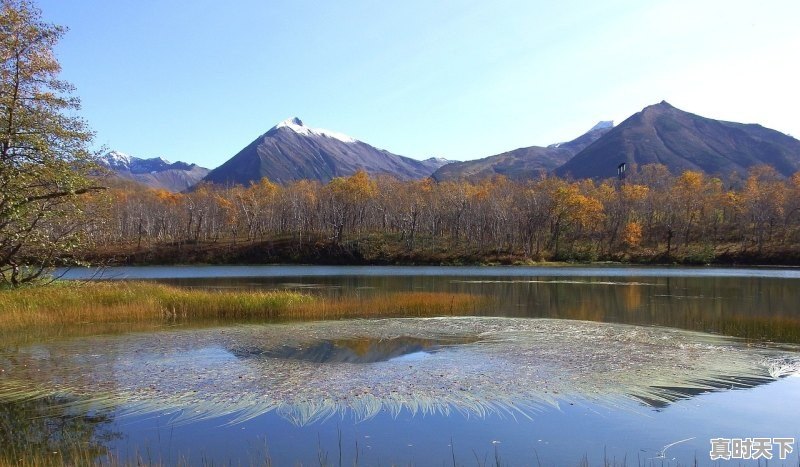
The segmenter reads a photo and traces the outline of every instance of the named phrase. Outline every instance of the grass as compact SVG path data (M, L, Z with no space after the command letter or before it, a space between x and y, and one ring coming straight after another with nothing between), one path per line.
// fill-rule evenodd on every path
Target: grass
M122 459L110 452L99 453L83 448L71 448L65 452L56 452L44 454L26 454L5 459L0 455L0 467L56 467L66 465L93 465L113 467L174 465L179 467L195 465L209 466L220 465L257 465L272 466L274 462L268 453L254 453L243 463L241 459L218 462L204 458L197 461L190 461L183 457L166 462L147 453L138 453L134 455L135 459ZM579 467L589 467L593 465L607 467L664 467L664 465L685 466L698 466L701 458L696 454L692 459L686 459L682 462L669 458L665 464L665 459L656 457L644 458L639 451L634 459L625 454L618 460L616 456L610 457L605 447L602 455L594 458L594 463L590 462L588 453L585 453L575 465ZM482 459L473 448L474 459L460 463L451 449L451 459L439 459L442 465L489 467L500 467L513 464L504 460L501 456L500 449L495 445L493 452L485 454ZM338 465L362 465L359 461L360 450L357 440L355 444L355 455L350 464L342 462L343 447L340 440L338 448L338 464L329 459L329 452L317 447L318 462L309 464L323 467ZM533 454L523 455L526 465L542 466L555 464L541 462L537 451L533 448ZM423 457L425 463L436 463L435 459ZM789 456L790 465L800 465L794 463L795 459ZM388 464L391 465L414 465L412 460L406 464ZM295 465L303 465L296 461Z
M486 298L468 294L424 292L398 293L365 297L324 298L292 291L209 290L191 289L146 282L115 282L69 283L65 282L49 286L0 291L0 332L42 328L85 327L96 333L116 329L121 324L135 330L147 330L151 325L202 322L226 322L267 320L314 320L377 317L414 317L473 314L488 302Z
M98 464L97 460L98 454L92 452L87 450L74 449L67 453L57 452L46 454L36 453L38 454L27 453L17 456L10 456L6 459L0 458L0 467L10 467L14 466L19 467L54 467L68 465L85 465L89 466Z
M491 301L486 297L463 293L417 292L404 292L363 298L344 298L336 300L321 300L315 303L296 307L288 318L311 319L336 319L358 317L419 317L465 315L474 314Z
M4 458L0 454L0 467L52 467L75 466L106 466L110 467L159 466L173 465L180 467L190 467L194 463L182 458L169 462L159 459L155 459L148 453L136 453L134 459L121 460L118 456L110 452L97 452L91 448L79 447L70 447L65 450L46 453L36 453L26 452L21 454L9 455ZM238 463L237 465L271 465L271 459L267 458L247 464ZM203 459L200 464L208 467L221 464ZM231 462L223 465L235 465Z

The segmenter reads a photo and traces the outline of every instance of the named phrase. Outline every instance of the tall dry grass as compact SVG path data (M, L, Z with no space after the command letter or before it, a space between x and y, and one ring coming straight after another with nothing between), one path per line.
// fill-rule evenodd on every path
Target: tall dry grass
M135 467L148 466L152 467L161 466L190 467L195 464L184 458L166 461L160 458L155 458L146 451L134 454L134 459L120 459L118 455L111 452L98 452L94 449L80 446L72 446L60 451L40 453L28 452L15 455L0 454L0 467L49 467L82 466L129 467ZM262 462L260 458L258 464L267 466L272 465L270 457L265 457ZM202 460L200 466L213 466L218 464L210 460ZM243 465L256 465L255 462Z
M98 282L94 283L60 283L52 286L0 291L0 332L25 329L82 327L94 329L102 333L104 329L118 329L118 325L129 326L134 330L147 329L148 325L166 323L187 323L207 321L228 322L263 320L313 320L370 317L465 315L477 313L487 302L484 297L467 294L420 292L397 293L365 297L323 298L291 291L209 290L183 288L147 282Z
M156 320L185 320L211 318L232 319L250 317L272 318L294 305L313 301L312 297L295 292L283 291L250 292L238 291L226 291L222 292L181 288L147 282L99 282L95 283L62 283L51 286L0 291L0 329L21 328L32 326L52 326L57 325L150 322Z
M363 298L355 297L347 297L336 299L323 299L290 307L280 318L308 320L325 319L401 317L421 317L467 315L479 313L489 302L489 298L462 293L419 292L402 292L390 294L371 296Z

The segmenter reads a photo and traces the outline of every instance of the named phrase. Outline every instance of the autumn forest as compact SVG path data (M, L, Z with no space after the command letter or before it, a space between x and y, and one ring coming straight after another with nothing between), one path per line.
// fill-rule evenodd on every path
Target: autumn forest
M725 182L691 170L674 177L663 165L649 165L630 170L627 179L596 182L589 180L572 181L551 177L518 183L499 177L479 182L402 181L361 172L323 184L303 180L283 186L264 179L247 187L202 184L189 193L175 193L119 184L86 200L81 230L88 246L74 254L79 259L120 263L231 262L278 262L376 264L450 264L477 263L521 264L538 261L616 261L702 264L745 262L784 263L800 256L800 173L787 180L767 166L753 168L748 174Z

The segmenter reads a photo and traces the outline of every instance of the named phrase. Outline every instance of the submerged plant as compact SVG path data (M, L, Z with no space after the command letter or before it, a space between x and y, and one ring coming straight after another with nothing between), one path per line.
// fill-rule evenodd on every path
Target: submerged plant
M797 369L800 359L792 352L749 347L734 339L673 329L559 320L467 317L360 320L243 326L102 337L48 343L21 348L0 356L0 397L7 399L37 398L52 394L69 394L95 408L117 408L123 412L167 412L181 422L227 415L232 424L272 411L297 424L305 424L336 415L367 419L382 411L447 414L453 411L480 416L491 414L531 417L542 406L584 402L662 405L698 392L763 384Z

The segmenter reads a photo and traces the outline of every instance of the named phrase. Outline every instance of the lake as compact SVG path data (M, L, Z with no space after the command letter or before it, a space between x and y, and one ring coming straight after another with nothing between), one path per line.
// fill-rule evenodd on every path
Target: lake
M63 279L154 280L184 287L298 290L326 296L366 296L408 291L458 292L485 296L491 300L476 316L286 323L227 323L223 326L165 326L161 331L75 338L61 335L30 343L0 345L0 448L26 442L44 450L58 450L65 440L77 440L100 451L111 450L123 461L251 464L268 460L274 465L664 465L717 464L710 459L711 439L770 438L774 466L778 464L779 439L800 437L797 421L800 411L800 270L792 268L548 267L401 267L210 266L204 267L138 267L63 271ZM797 445L791 443L786 461L786 465L798 465ZM735 459L731 465L759 462Z

